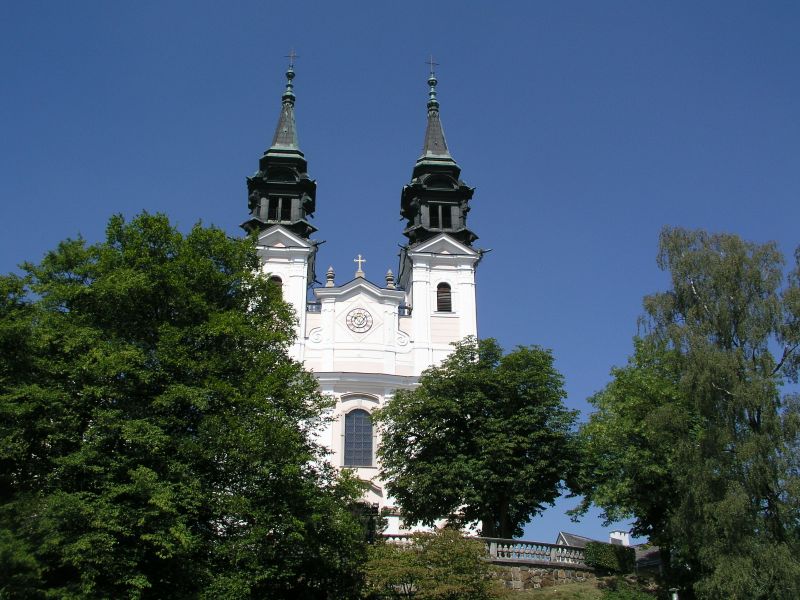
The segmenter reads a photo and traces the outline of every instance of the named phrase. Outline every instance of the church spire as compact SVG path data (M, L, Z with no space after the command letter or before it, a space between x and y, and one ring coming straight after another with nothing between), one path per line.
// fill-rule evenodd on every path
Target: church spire
M429 87L427 107L428 111L427 122L422 154L418 160L416 165L429 164L446 164L457 168L457 164L449 153L441 121L436 89L438 82L433 67L437 65L432 56L428 62L430 69L429 77L427 81Z
M278 224L307 239L316 229L307 220L315 210L316 183L308 177L306 160L299 147L294 109L296 98L294 92L294 60L296 56L293 51L289 55L290 63L286 73L286 85L281 102L281 110L272 143L260 158L258 171L247 179L248 193L248 207L252 217L241 225L247 232L262 231Z
M291 62L286 72L287 83L285 91L282 97L282 107L279 119L273 139L271 149L278 150L294 150L299 152L299 145L295 121L294 111L295 97L293 90L293 80L295 76L293 65Z
M429 99L427 104L428 110L428 118L422 155L420 161L427 157L441 157L451 158L447 146L439 114L439 103L436 96L436 86L438 81L433 70L433 63L431 58L431 71L428 79L429 91Z
M409 220L404 233L412 244L423 241L441 233L446 233L468 246L478 237L466 228L466 216L469 209L468 203L474 193L460 178L460 168L449 152L440 119L440 108L436 88L438 81L433 68L435 64L432 57L429 62L430 72L427 82L429 87L427 106L427 123L422 154L415 163L410 184L404 187L401 196L401 216Z

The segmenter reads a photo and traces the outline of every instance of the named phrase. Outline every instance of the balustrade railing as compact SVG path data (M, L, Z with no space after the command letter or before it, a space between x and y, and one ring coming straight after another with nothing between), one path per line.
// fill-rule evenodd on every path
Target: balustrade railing
M498 538L475 537L475 539L484 543L486 547L488 556L492 562L505 563L565 565L566 566L585 567L583 548L539 542ZM411 534L383 534L384 539L389 543L401 545L410 545L414 542Z

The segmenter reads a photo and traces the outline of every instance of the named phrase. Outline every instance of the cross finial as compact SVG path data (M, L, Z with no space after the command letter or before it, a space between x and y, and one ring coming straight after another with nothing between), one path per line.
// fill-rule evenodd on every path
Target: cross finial
M356 259L354 259L354 262L358 263L358 267L356 272L355 275L357 277L364 277L364 272L362 269L362 263L367 262L365 261L367 260L362 258L361 254L360 253Z
M430 72L428 80L429 88L429 94L428 107L429 111L438 111L439 104L436 98L436 86L438 81L435 75L434 68L438 63L434 62L432 54L431 53L429 60L425 62L430 65Z
M433 75L435 70L434 67L439 65L439 63L434 62L434 59L432 54L431 54L428 61L426 61L426 64L428 64L430 69L430 74Z
M284 57L289 58L289 68L293 68L295 59L299 57L295 52L294 48L292 48L289 54Z

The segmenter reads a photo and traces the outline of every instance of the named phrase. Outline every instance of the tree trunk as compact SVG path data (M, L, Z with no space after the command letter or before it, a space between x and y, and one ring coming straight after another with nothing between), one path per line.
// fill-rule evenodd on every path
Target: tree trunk
M514 530L513 524L510 521L507 501L503 501L499 508L499 537L510 539L513 538Z
M481 535L484 537L499 537L498 532L497 521L495 517L492 513L488 512L484 514L481 520Z

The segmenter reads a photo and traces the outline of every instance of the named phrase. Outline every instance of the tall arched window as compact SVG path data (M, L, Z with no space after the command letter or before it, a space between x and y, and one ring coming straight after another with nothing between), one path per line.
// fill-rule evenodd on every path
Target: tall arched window
M345 419L344 452L344 466L354 467L367 466L372 466L373 462L372 442L373 436L372 424L368 411L357 409L346 414Z
M272 275L269 279L269 282L273 285L277 287L281 294L281 297L283 294L283 283L281 277L280 277L276 275Z
M452 303L451 288L449 284L445 283L440 283L437 287L437 312L452 312Z

